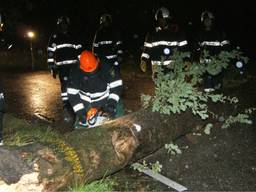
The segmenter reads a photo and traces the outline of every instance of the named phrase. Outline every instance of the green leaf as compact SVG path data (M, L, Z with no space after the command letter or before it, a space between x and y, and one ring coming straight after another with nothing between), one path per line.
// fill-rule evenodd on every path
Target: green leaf
M212 123L208 123L205 128L204 131L205 134L210 135L210 131L213 127L213 124Z

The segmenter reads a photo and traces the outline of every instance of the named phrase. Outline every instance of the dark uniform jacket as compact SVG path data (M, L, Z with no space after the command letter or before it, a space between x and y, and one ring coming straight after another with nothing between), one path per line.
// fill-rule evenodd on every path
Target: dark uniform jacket
M64 66L72 64L77 64L78 62L78 58L80 54L82 46L82 45L77 42L76 38L73 34L69 33L65 34L61 33L55 33L50 37L49 41L48 46L47 52L48 50L48 59L47 61L49 66L51 67L55 65L59 67L60 66Z
M171 57L175 48L178 51L188 51L188 43L186 39L185 34L175 25L173 26L162 29L160 28L156 28L156 30L152 33L147 35L144 44L144 49L142 55L141 54L141 59L147 61L147 60L151 60L151 64L154 65L168 65L172 63Z
M6 51L9 47L12 44L9 44L6 38L6 36L4 32L0 32L0 51ZM2 115L1 113L3 113L4 109L4 95L1 81L0 84L0 116ZM1 120L2 117L0 117L0 120ZM0 123L1 125L1 121Z
M199 30L199 34L197 38L197 45L196 49L198 53L199 57L200 57L204 50L208 52L210 56L214 56L225 50L226 52L230 48L230 44L226 37L225 33L220 30L217 29L217 28L211 29L213 30L208 31L204 29L203 28L200 32Z
M99 67L98 71L93 74L88 75L88 74L84 72L79 68L73 68L70 74L70 81L67 88L68 96L70 102L72 106L74 111L80 118L84 117L89 109L93 107L99 109L103 108L106 104L116 107L117 102L119 101L123 86L123 83L119 76L119 74L115 72L113 68L104 69Z
M101 27L97 30L95 35L92 49L95 55L97 55L100 59L104 59L108 63L111 65L113 65L118 66L120 63L119 58L121 58L123 53L122 45L123 43L121 39L119 31L115 28L111 26L112 27Z

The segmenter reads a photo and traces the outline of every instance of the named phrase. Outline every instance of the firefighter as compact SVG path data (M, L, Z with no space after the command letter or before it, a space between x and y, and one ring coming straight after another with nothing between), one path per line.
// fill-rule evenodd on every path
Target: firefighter
M0 145L3 145L3 115L4 113L3 114L4 104L4 93L3 93L1 85L0 86ZM2 14L0 14L0 33L2 33L3 27L4 25L2 17ZM2 39L1 40L2 42Z
M100 25L95 34L93 42L92 49L93 53L101 59L106 60L106 64L110 64L108 65L113 66L118 71L116 72L120 72L120 67L122 60L123 53L121 36L119 30L115 27L114 26L112 20L112 16L108 14L103 14L100 18Z
M105 70L103 62L106 61L101 61L90 51L82 51L80 59L80 66L76 68L72 69L70 76L70 81L67 89L69 100L77 116L78 121L80 126L86 125L88 120L93 118L97 116L100 111L105 113L110 118L121 116L123 113L123 109L120 105L120 98L122 91L123 87L123 83L118 73L112 68L107 68L110 70Z
M157 27L155 29L151 34L149 32L146 36L144 44L144 48L143 52L141 56L141 60L140 67L143 72L147 72L147 65L148 61L151 61L152 71L153 80L156 76L157 66L163 66L166 72L170 71L172 61L171 57L174 49L178 51L188 51L188 43L186 39L185 34L176 23L175 25L168 9L164 7L162 7L156 11L155 15L155 19L157 23Z
M57 21L57 30L51 36L49 40L48 49L48 60L47 60L49 68L54 78L56 78L57 73L58 74L61 86L61 96L63 103L64 117L64 121L68 123L72 122L74 119L74 113L70 104L68 100L67 89L67 83L69 79L70 69L78 65L79 61L79 57L81 52L82 46L77 40L75 34L71 33L71 27L70 18L66 16L60 16Z
M0 32L2 32L4 24L3 19L3 17L1 13L0 14Z
M0 81L0 146L3 145L3 125L4 109L4 93L2 88L2 84ZM7 46L6 39L3 33L4 27L4 21L3 16L0 12L0 36L1 38L0 49L5 51L10 46Z
M197 41L196 39L197 46L196 50L198 51L198 55L200 63L209 63L212 61L208 58L202 58L202 55L204 51L208 51L209 55L212 56L218 55L221 51L228 51L230 48L230 44L226 37L225 33L221 30L216 27L215 21L215 17L212 13L208 11L204 11L201 15L201 20L202 26L198 34ZM204 90L205 92L209 92L213 91L217 88L220 88L222 83L223 71L221 73L215 76L213 76L209 74L205 74L204 83Z
M3 124L4 108L4 95L3 90L0 84L0 146L3 145Z

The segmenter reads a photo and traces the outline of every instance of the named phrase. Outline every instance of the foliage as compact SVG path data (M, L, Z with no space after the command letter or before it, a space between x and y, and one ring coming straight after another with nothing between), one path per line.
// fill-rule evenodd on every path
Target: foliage
M252 115L252 113L256 111L256 108L247 108L249 109L245 109L245 113L251 115Z
M171 142L170 144L165 144L165 149L167 149L167 153L171 153L171 155L181 154L182 152L178 146L178 145L175 144Z
M229 128L232 124L238 123L247 124L251 125L252 124L252 120L250 120L250 115L252 115L252 113L256 111L256 108L249 108L244 110L246 111L243 113L238 113L238 114L234 116L230 115L226 120L223 116L219 116L215 114L216 117L215 118L219 120L217 121L223 122L222 126L220 127L223 129ZM211 123L209 123L205 126L204 133L208 135L210 134L210 130L213 128L213 124ZM228 98L231 103L234 102L238 102L236 98Z
M138 170L139 172L143 172L151 167L151 169L153 172L154 173L160 173L162 169L162 165L158 162L160 161L156 161L155 163L151 163L147 164L145 160L144 160L142 164L136 163L135 163L131 165L134 170Z
M248 108L244 110L244 113L239 113L235 116L229 116L225 121L222 126L223 129L228 128L233 124L238 123L242 123L251 125L252 123L253 125L252 119L251 121L250 117L256 110L256 108L254 107L250 107L252 108Z
M229 116L225 121L222 126L223 129L229 128L232 124L237 123L242 123L251 125L252 123L253 122L249 119L249 115L247 114L242 114L240 113L235 116Z
M148 165L144 159L142 164L136 163L132 164L131 167L135 170L139 170L137 171L141 172L145 171L148 167Z
M204 58L210 58L210 62L206 63L191 63L189 68L185 67L184 61L188 53L174 52L172 59L174 61L172 64L168 73L165 73L163 68L158 67L157 72L157 77L154 82L155 84L155 92L154 96L146 95L142 95L141 98L143 102L143 107L151 107L153 112L158 112L169 115L172 113L180 113L190 109L194 115L199 115L202 119L206 119L209 117L208 110L206 103L211 100L213 102L225 102L231 98L226 97L221 94L207 93L203 92L200 88L200 83L201 85L203 75L207 72L213 75L220 73L222 68L226 69L228 67L228 63L240 53L238 51L226 52L222 51L219 55L215 56L211 56L206 52L204 52Z
M154 173L160 173L162 169L162 165L158 162L160 161L156 161L155 163L151 164L151 168Z
M210 131L213 127L213 124L212 123L208 123L205 127L204 132L205 134L210 135Z
M69 189L69 192L97 192L110 191L114 191L114 187L118 184L113 180L107 179L103 179L101 180L92 182L92 183L81 186L79 186L72 188Z
M219 53L219 55L214 56L210 56L208 52L206 51L203 52L203 55L201 59L202 61L206 61L207 60L209 62L204 63L206 67L206 71L210 74L213 75L217 75L221 72L223 68L226 69L231 61L235 59L235 58L242 53L238 52L240 51L234 50L231 52L223 51ZM246 62L248 61L244 59L245 63Z

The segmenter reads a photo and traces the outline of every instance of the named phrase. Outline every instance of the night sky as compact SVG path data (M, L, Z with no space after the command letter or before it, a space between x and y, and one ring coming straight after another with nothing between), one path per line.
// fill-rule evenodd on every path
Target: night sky
M152 28L154 13L156 9L162 6L166 6L179 24L185 27L190 20L196 30L200 23L200 15L202 11L206 9L212 11L216 16L218 25L224 28L232 42L246 49L252 54L256 51L254 47L256 28L256 23L254 19L256 18L256 8L252 5L252 1L225 1L216 0L212 1L206 0L205 1L199 0L192 1L186 0L179 0L175 1L167 0L149 0L145 1L131 0L122 1L108 0L100 0L86 1L78 0L74 1L46 0L0 0L0 11L5 14L9 34L18 39L24 38L24 34L27 29L31 28L37 31L39 37L36 41L44 47L50 34L55 29L56 19L61 15L67 15L71 17L73 30L77 32L85 42L86 40L89 45L92 40L93 35L98 25L100 15L104 13L109 13L113 15L113 19L123 32L125 30L124 37L128 41L135 33L139 35L140 39L144 39L145 33Z

